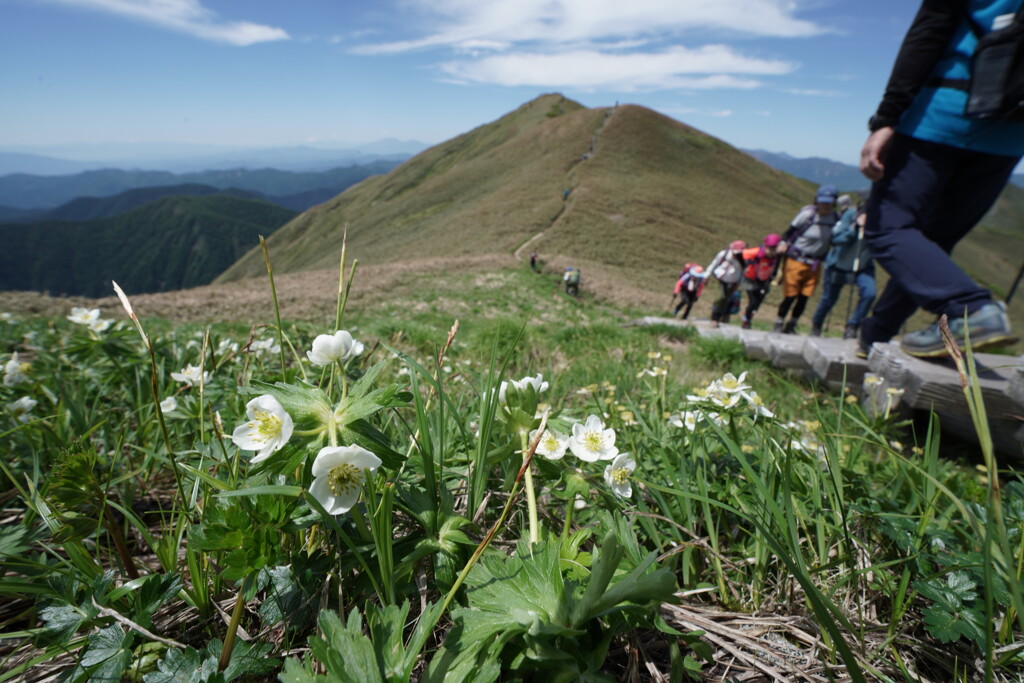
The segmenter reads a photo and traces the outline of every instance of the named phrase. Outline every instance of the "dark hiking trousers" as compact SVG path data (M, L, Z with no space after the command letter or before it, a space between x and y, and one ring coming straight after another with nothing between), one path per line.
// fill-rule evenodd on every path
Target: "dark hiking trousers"
M1018 158L971 151L896 134L885 158L885 176L873 184L868 202L865 234L872 256L892 277L862 327L862 343L889 341L918 307L934 313L960 317L992 301L990 293L979 286L952 261L949 253L986 213L1001 192L1017 163Z

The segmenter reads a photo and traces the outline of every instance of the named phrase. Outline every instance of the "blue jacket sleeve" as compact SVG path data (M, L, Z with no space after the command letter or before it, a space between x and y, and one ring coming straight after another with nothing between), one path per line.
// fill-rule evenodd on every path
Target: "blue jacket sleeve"
M967 0L924 0L902 43L882 100L871 122L871 130L886 126L895 126L904 112L927 81L959 24L967 13Z

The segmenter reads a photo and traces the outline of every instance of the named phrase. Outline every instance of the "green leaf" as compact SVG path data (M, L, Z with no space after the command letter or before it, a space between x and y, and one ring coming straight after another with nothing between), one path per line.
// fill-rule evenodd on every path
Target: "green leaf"
M272 384L254 380L250 387L240 387L238 392L244 395L256 395L269 394L275 398L292 418L297 430L310 430L327 424L333 411L332 406L326 395L321 389L297 380L290 384L278 383Z
M980 646L984 648L985 634L980 613L967 609L951 610L939 604L923 609L924 623L929 633L935 638L943 642L952 642L957 640L962 636L972 640Z
M81 664L85 667L91 667L115 656L125 648L129 640L128 636L119 625L114 624L89 636L87 640L88 646L81 659Z
M85 613L81 610L71 605L63 604L46 607L39 611L39 615L45 624L44 629L58 641L66 641L71 639L77 631L81 628L85 621L93 616Z
M400 468L406 459L405 455L391 448L389 437L364 420L357 420L348 424L340 430L342 437L346 440L369 450L381 459L383 468L394 470Z
M344 624L332 610L322 610L318 622L324 637L311 636L309 642L310 650L332 675L329 680L341 683L384 683L372 642L362 632L362 619L357 609L350 612L348 623Z
M27 551L29 546L27 542L28 530L23 527L17 526L6 526L0 529L0 556L9 557L18 557Z

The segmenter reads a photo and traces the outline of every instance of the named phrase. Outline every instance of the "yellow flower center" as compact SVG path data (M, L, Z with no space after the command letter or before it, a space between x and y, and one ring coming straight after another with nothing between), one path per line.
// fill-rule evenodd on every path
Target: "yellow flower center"
M265 410L256 410L254 416L253 420L260 438L268 440L275 437L281 432L282 422L279 417Z
M602 433L595 431L585 432L581 440L581 441L585 448L590 451L599 451L603 449L604 445L604 439Z
M362 479L361 472L357 467L348 463L344 463L333 468L328 475L328 482L330 490L334 496L340 496L360 485Z
M549 432L546 432L542 440L542 446L545 451L554 451L558 449L559 445L559 441L554 435Z
M616 468L611 471L610 476L611 481L616 485L623 485L628 481L630 472L627 468Z

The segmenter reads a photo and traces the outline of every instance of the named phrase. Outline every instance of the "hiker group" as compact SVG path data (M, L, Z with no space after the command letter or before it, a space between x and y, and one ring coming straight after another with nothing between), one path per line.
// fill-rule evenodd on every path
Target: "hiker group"
M811 334L820 336L826 319L838 300L842 287L854 283L858 290L858 303L845 323L844 338L854 338L875 296L874 270L870 255L865 247L863 211L853 205L849 195L839 196L835 187L826 185L819 188L813 204L802 207L784 234L769 233L758 246L748 247L744 241L737 240L718 252L707 268L688 262L677 281L672 300L680 299L673 313L686 319L709 278L716 280L720 289L711 309L711 325L717 327L742 309L742 293L747 294L747 304L741 316L741 326L747 330L773 284L782 284L784 298L779 306L773 332L796 333L798 322L819 282L823 282L823 296L813 315Z
M988 0L976 2L922 1L897 56L881 101L868 122L869 135L861 150L860 171L873 183L864 214L847 205L831 186L820 187L814 204L801 210L780 240L770 234L757 252L774 264L756 262L766 272L780 270L784 296L774 325L775 331L792 333L820 279L824 284L824 292L812 319L811 333L819 333L843 286L854 284L860 299L846 323L843 336L857 338L857 355L866 357L872 344L890 341L916 310L923 309L938 316L933 325L901 335L900 346L909 355L928 357L948 354L949 341L963 349L969 339L975 349L1014 342L1006 307L953 262L950 253L992 207L1024 153L1024 15L1020 0ZM718 325L739 308L736 296L741 287L751 295L742 323L747 327L770 282L751 270L744 242L737 241L721 251L702 276L717 278L722 290L712 309L712 323ZM889 274L889 282L872 307L875 291L873 259ZM943 317L948 321L948 335L940 328Z

